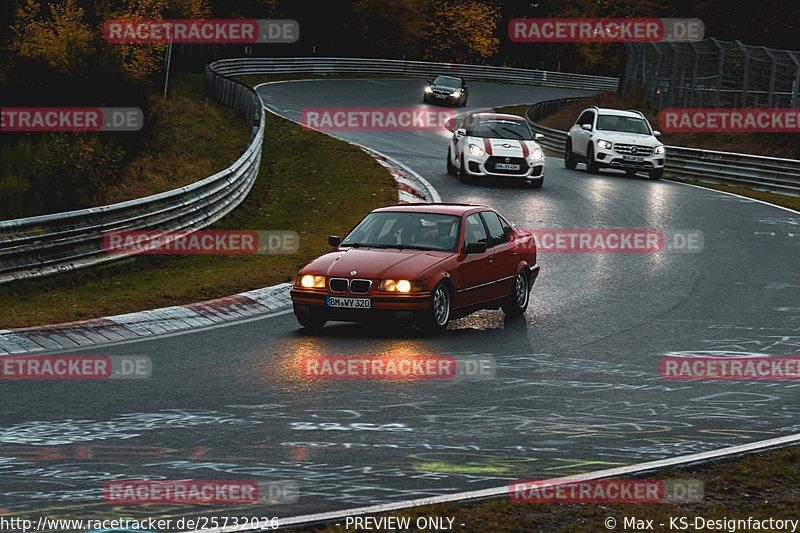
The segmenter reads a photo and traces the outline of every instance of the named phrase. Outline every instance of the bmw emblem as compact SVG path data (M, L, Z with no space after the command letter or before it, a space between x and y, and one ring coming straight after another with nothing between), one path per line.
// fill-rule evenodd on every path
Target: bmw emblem
M350 270L350 275L356 275L357 273L357 271L356 270L352 270L351 272Z

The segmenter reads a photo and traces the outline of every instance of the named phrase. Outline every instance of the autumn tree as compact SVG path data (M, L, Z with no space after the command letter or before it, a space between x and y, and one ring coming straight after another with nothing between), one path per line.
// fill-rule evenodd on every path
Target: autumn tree
M48 2L42 3L37 0L25 0L18 5L14 22L11 26L11 37L8 48L11 54L27 60L40 60L46 62L49 67L63 74L82 75L79 70L85 63L84 58L91 54L96 37L91 28L87 23L84 11L75 0L63 0L59 2Z
M501 18L498 6L490 2L478 0L434 0L429 21L428 39L425 45L425 59L433 61L443 61L461 63L480 63L488 61L499 49L500 40L496 35Z

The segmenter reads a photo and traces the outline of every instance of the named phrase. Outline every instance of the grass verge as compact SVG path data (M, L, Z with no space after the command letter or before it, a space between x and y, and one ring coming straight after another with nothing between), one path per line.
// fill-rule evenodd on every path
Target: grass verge
M328 249L326 235L345 234L368 210L397 202L397 187L389 173L371 157L358 148L320 133L306 130L291 122L267 113L265 138L259 177L245 201L234 211L214 225L213 229L294 230L300 235L300 249L296 254L276 255L153 255L126 259L110 264L52 277L0 285L0 308L4 309L0 323L0 329L80 320L215 298L291 280L305 262ZM222 140L247 129L241 121L234 124L206 124L201 135L209 135L207 153L214 153L214 139ZM164 154L172 154L174 145L165 138ZM192 143L184 138L173 142L182 145ZM177 166L184 164L181 158L172 163ZM230 163L226 160L218 162L222 168ZM191 152L175 151L191 158ZM173 84L173 91L180 92L182 88ZM245 149L241 146L236 157Z
M695 517L702 517L705 521L725 519L798 519L797 503L800 499L800 445L745 456L687 469L672 469L646 475L646 479L690 479L703 481L704 497L700 503L675 504L659 503L626 504L606 503L599 504L577 503L514 503L507 497L471 503L422 506L404 511L373 516L411 517L411 525L421 516L454 517L453 530L460 533L507 532L579 532L620 531L636 529L623 527L625 518L634 517L638 520L652 520L654 530L711 531L730 531L726 526L695 529ZM322 525L290 530L295 533L339 533L356 530L334 525ZM681 523L676 520L675 527L669 528L670 518L686 517L689 528L681 528ZM616 521L616 527L608 528L605 521L609 516ZM371 533L380 533L393 530L370 527ZM405 531L423 531L414 527Z

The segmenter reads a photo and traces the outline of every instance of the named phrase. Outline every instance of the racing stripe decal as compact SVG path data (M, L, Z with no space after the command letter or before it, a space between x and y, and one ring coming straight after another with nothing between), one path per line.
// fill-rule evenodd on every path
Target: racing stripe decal
M527 158L529 153L528 148L526 144L523 140L518 140L522 148L523 156L523 158Z
M491 156L492 155L492 151L490 139L486 138L483 138L484 146L484 148L487 154Z

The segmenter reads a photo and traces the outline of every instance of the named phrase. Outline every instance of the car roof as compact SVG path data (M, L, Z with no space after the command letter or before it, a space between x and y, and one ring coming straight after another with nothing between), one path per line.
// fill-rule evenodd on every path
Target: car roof
M516 115L497 113L492 113L480 112L478 113L471 113L471 117L482 119L498 119L507 120L524 121L524 118Z
M617 109L609 108L593 108L601 115L607 115L622 116L636 118L643 118L641 114L637 112Z
M485 210L491 209L485 206L470 204L448 203L415 203L413 204L400 204L378 208L372 211L374 212L401 211L458 215L460 216L470 211Z

